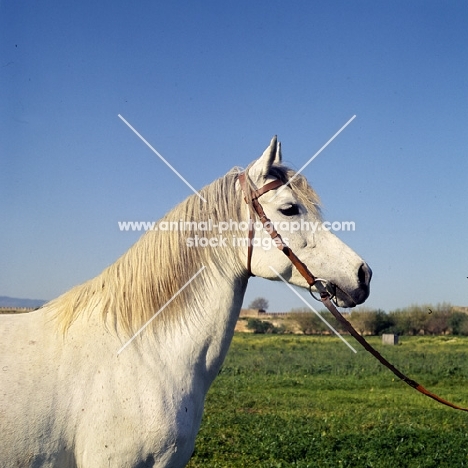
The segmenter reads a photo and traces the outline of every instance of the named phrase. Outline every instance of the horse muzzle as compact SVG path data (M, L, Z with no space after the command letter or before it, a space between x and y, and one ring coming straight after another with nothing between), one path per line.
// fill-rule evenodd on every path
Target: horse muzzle
M366 263L362 263L358 270L357 277L357 282L354 288L345 288L340 281L331 281L320 278L316 278L316 282L308 288L313 298L321 302L320 294L327 294L338 307L354 307L365 302L370 293L370 283L372 276L372 271Z

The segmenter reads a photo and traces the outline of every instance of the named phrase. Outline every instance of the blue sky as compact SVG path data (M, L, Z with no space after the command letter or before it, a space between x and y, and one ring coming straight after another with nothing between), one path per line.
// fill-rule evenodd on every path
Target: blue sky
M354 220L357 230L338 235L370 263L374 276L368 306L391 310L413 304L448 302L459 306L468 304L467 194L468 164L468 3L451 1L340 2L336 1L234 1L82 2L1 2L0 7L0 219L0 295L49 299L100 273L138 239L139 233L119 232L118 220L156 220L192 192L117 118L120 113L195 187L199 189L235 166L245 166L261 153L275 133L282 142L285 162L299 169L353 114L357 117L303 172L321 197L326 220ZM254 278L248 289L246 303L260 295L270 300L270 310L286 310L303 305L284 285Z

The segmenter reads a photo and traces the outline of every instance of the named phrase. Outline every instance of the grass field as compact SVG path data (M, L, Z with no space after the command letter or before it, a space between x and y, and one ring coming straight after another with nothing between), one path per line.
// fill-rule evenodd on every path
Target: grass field
M468 413L445 407L420 394L399 380L349 338L358 353L354 353L337 338L323 337L236 334L221 372L208 394L202 426L197 438L195 452L188 467L253 467L257 468L308 467L468 467ZM399 346L380 346L380 338L370 338L370 342L396 366L430 390L457 404L468 406L468 337L402 337Z

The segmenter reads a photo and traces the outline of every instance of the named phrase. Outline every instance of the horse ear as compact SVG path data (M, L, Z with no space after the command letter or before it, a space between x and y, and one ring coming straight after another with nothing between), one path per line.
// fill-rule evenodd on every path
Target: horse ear
M277 140L276 134L272 139L269 146L265 150L261 157L253 164L249 172L250 177L254 180L258 181L263 180L267 178L271 168L273 164L280 164L282 159L281 150L281 144Z

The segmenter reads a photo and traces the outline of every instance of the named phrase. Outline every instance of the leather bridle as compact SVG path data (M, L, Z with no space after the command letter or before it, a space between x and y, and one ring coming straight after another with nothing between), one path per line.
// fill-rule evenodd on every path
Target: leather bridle
M251 261L253 250L253 244L255 217L257 216L279 250L283 252L306 281L309 286L309 291L315 299L312 290L313 285L320 293L320 299L325 306L339 322L362 346L400 379L416 390L440 403L459 410L468 411L468 408L458 406L425 389L424 387L401 372L388 361L359 334L351 324L338 310L332 302L333 292L333 286L325 280L315 277L304 264L285 243L279 233L275 230L272 222L266 215L258 199L264 194L285 184L278 179L269 182L259 189L253 190L248 181L248 175L246 171L239 173L238 178L244 196L244 200L248 204L250 216L249 225L249 233L247 259L247 269L250 276L255 276L251 270Z

